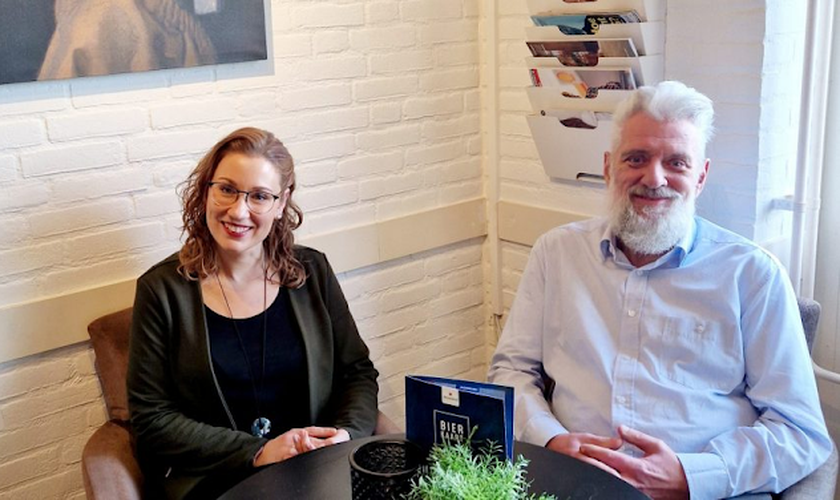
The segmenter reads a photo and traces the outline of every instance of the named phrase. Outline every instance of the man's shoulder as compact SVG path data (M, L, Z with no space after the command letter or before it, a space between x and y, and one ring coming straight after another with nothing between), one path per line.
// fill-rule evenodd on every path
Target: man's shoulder
M724 251L730 258L740 257L757 261L763 265L769 265L781 267L781 264L775 256L760 245L749 239L728 229L722 227L708 220L698 216L695 220L697 224L695 243L695 248L705 253L713 254Z
M575 242L581 243L588 242L593 242L597 243L605 233L608 222L606 218L602 217L593 217L561 225L553 228L544 233L539 237L535 246L546 246L551 247L557 245L565 245Z

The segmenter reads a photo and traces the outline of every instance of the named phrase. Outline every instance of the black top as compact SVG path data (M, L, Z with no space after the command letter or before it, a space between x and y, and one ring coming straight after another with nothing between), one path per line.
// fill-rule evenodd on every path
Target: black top
M207 317L211 356L216 377L239 430L250 434L252 424L259 416L271 420L271 431L266 437L273 438L292 428L308 426L308 387L305 349L299 327L292 314L289 294L282 287L277 297L266 311L250 318L232 319L218 314L205 306ZM265 373L262 373L262 363L263 321L267 313ZM256 389L259 401L255 403L254 394ZM242 350L243 344L247 354L247 362ZM242 340L241 345L237 337L237 328Z

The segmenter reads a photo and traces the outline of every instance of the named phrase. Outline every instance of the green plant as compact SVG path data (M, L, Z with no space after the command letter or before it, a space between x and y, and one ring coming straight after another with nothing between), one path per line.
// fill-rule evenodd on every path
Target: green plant
M431 450L429 458L430 466L428 475L424 475L413 481L411 491L405 498L409 500L556 500L552 495L536 496L527 492L529 484L526 478L527 459L520 455L514 464L506 460L500 460L493 454L498 448L492 448L474 457L469 442L457 444L447 444L436 446Z

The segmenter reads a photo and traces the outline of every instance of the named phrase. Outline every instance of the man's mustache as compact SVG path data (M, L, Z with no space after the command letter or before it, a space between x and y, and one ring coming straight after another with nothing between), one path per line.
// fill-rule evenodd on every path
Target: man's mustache
M673 189L666 186L651 189L643 186L635 186L630 188L628 192L629 195L635 195L653 199L673 199L680 198L682 195Z

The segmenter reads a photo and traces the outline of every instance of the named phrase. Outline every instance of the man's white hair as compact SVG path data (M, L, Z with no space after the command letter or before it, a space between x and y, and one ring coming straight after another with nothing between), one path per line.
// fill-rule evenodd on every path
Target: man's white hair
M613 130L611 150L614 154L620 144L622 131L627 120L631 117L640 112L646 113L658 121L675 121L686 120L694 125L700 133L700 145L699 158L704 160L706 146L713 134L714 112L712 102L709 98L695 89L677 81L664 81L652 86L642 86L636 90L617 107L613 115Z

